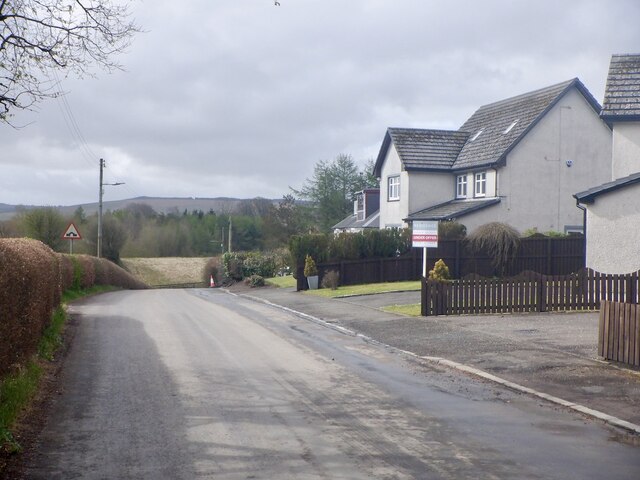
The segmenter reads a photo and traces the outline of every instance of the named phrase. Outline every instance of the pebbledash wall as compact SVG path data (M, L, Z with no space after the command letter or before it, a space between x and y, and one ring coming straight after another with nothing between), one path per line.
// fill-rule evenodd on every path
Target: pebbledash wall
M635 272L640 270L640 183L628 187L599 195L594 203L589 205L587 212L587 229L586 266L602 273L612 273L619 274ZM624 212L624 215L612 215L612 212Z
M614 127L613 132L613 148L612 179L622 178L640 171L640 122L617 122Z
M498 170L496 196L501 198L501 203L460 219L470 233L479 226L492 221L504 222L521 231L535 227L540 231L558 231L563 233L569 229L581 229L583 222L582 212L576 208L573 193L610 180L611 130L602 122L581 94L573 88L556 104L507 156L506 165Z

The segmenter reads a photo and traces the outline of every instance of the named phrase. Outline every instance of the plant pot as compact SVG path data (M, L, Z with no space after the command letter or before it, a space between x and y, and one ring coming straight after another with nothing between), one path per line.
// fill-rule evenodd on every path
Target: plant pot
M306 277L307 279L309 289L313 290L318 289L318 282L319 278L316 274L316 276L312 276Z

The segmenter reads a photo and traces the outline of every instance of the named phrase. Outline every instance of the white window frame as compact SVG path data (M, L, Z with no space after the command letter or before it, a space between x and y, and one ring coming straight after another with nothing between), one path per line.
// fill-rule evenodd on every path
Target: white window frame
M388 201L400 201L400 178L399 174L394 176L389 176L387 180L387 197Z
M487 185L487 172L479 172L474 174L474 197L486 197Z
M467 198L467 175L465 174L463 175L458 175L456 179L456 198Z
M357 221L361 221L365 219L365 195L363 194L359 194L358 193L356 202L357 206L356 209L357 217Z

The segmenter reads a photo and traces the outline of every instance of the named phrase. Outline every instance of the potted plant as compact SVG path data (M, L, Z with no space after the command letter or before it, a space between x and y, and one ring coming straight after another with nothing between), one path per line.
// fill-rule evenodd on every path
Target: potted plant
M309 289L318 289L318 271L315 262L311 256L307 254L305 258L304 274L307 279Z

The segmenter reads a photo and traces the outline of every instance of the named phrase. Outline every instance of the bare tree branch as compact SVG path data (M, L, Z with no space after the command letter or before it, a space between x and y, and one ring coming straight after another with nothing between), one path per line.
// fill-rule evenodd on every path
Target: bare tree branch
M130 18L128 5L117 4L110 0L0 0L0 123L7 123L14 110L29 109L45 98L60 94L48 78L48 70L61 70L80 76L91 74L92 66L98 66L108 71L121 68L114 58L129 46L134 34L140 30Z

